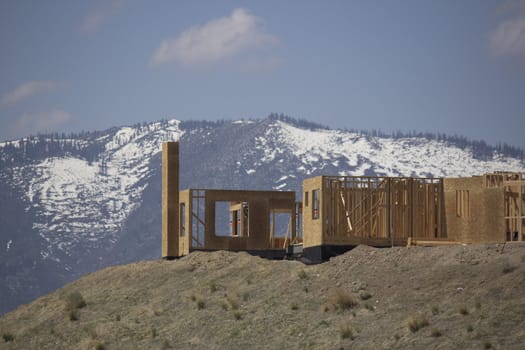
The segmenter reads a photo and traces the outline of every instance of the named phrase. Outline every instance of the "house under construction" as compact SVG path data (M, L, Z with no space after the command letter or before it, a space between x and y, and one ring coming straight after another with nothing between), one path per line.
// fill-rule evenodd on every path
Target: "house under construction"
M222 250L245 251L269 257L280 257L300 250L309 261L318 262L346 251L359 244L382 247L398 245L425 244L489 243L525 240L525 173L513 173L501 172L465 178L441 178L346 176L321 176L305 179L303 183L302 202L296 202L295 192L193 189L179 191L179 164L178 143L163 143L163 206L162 257L169 258L183 256L194 250Z

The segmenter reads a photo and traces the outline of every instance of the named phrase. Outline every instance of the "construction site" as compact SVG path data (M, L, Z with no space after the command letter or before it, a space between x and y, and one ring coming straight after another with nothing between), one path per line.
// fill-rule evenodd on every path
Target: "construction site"
M320 176L304 179L302 189L302 201L297 201L295 191L263 191L208 189L193 189L179 190L179 143L167 142L162 145L162 257L169 259L180 257L196 250L211 251L220 250L243 251L270 258L283 258L287 256L300 256L310 262L321 262L361 244L379 247L422 245L444 245L484 243L523 242L525 238L525 173L499 172L463 178L438 178L359 176Z

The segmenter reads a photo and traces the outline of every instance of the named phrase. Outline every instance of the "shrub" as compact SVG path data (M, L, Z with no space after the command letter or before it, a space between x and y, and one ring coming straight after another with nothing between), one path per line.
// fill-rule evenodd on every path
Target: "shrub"
M420 329L425 327L429 325L428 321L425 317L421 316L417 317L412 317L407 321L407 325L410 331L414 333L415 332L416 332Z
M79 319L79 317L78 310L76 309L72 310L69 310L69 314L68 314L70 322L71 321L75 321Z
M162 344L161 346L161 350L166 350L171 348L171 346L168 340L165 339Z
M508 264L510 263L505 263L503 267L502 272L505 274L510 273L516 270L517 268L518 267Z
M324 326L329 326L330 322L326 320L322 320L317 324L321 326L321 325Z
M210 285L210 291L213 293L217 291L218 290L218 286L215 282L211 282Z
M86 306L87 305L81 293L77 291L74 291L67 295L66 300L66 311L68 312L68 316L70 321L75 321L79 319L79 314L78 310Z
M458 308L458 312L462 315L468 315L469 313L469 312L466 306L462 305Z
M340 324L340 335L342 339L348 339L353 340L354 338L353 332L351 327L348 322L344 322Z
M292 303L290 307L292 311L293 310L298 310L298 304L296 303Z
M86 306L87 305L81 293L77 291L75 291L67 295L67 306L68 310L73 310L80 309Z
M237 297L229 294L228 296L227 294L227 300L231 307L231 308L235 310L239 308L239 302Z
M96 349L94 350L105 350L106 348L104 344L102 343L97 343L94 348Z
M157 334L157 332L156 328L152 328L151 331L152 338L156 338Z
M374 306L368 303L365 303L364 307L368 310L371 311L375 311Z
M302 269L298 271L297 274L300 279L306 279L308 277L306 271L303 269Z
M434 327L431 331L431 336L434 337L440 337L442 335L441 331L435 328Z
M205 308L205 301L202 299L198 299L196 303L197 303L197 308L200 310Z
M467 328L467 332L469 332L469 333L473 331L473 326L471 325L470 324Z
M4 333L3 336L4 342L10 342L14 341L14 336L10 333Z
M435 315L439 314L440 311L439 310L438 306L433 306L431 309L433 315Z
M490 349L492 348L492 344L490 342L486 341L485 343L484 341L484 349Z
M331 303L337 308L344 310L352 308L358 305L358 301L356 297L354 295L347 291L341 288L338 288L334 290L330 299Z
M235 311L234 313L234 317L236 320L240 320L242 319L242 315L239 311Z
M367 300L371 298L371 294L367 291L365 290L361 290L359 293L359 298L360 296L361 300Z

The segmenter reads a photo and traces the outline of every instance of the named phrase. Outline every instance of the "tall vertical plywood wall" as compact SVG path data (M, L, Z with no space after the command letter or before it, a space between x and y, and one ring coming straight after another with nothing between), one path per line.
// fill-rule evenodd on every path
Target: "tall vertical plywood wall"
M504 192L502 187L488 188L483 185L483 177L477 176L468 178L444 178L444 185L446 221L448 234L450 238L456 241L466 243L484 243L505 242L504 202Z
M319 246L323 244L323 236L324 228L322 219L324 214L323 208L324 200L322 188L323 188L323 179L322 175L317 177L310 178L303 180L303 213L302 217L303 221L303 246L308 247ZM314 203L313 192L317 190L319 195L318 199L317 207L319 211L317 217L313 215L314 211Z
M162 146L162 257L167 258L174 258L180 256L179 247L179 142L165 142Z

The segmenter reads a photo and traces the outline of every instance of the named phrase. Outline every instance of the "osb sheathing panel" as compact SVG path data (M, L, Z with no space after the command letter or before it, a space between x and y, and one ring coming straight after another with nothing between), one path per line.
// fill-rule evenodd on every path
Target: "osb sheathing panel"
M309 247L318 246L323 244L323 220L321 219L323 216L323 200L322 195L323 176L311 178L303 180L303 213L302 217L303 223L303 247ZM312 192L318 189L320 194L319 199L319 219L313 219L313 196ZM308 193L308 203L305 203L305 193Z
M175 257L179 256L179 245L178 238L179 224L178 220L179 216L178 210L179 202L179 146L178 142L166 142L162 144L162 257Z
M259 250L270 249L270 223L269 218L271 209L285 209L289 210L292 223L292 230L291 235L295 236L295 217L294 213L295 205L295 192L259 191L210 190L206 190L205 209L205 249L251 250ZM248 220L249 224L248 228L249 236L245 237L216 236L215 219L215 214L216 202L249 202Z
M179 232L179 256L188 255L190 250L190 219L192 211L192 204L190 200L190 190L186 190L179 192L179 207L180 203L184 203L185 207L185 216L183 224L185 228L185 235L183 236L180 235L180 229Z
M464 178L444 179L445 206L447 230L449 238L464 243L486 243L505 242L504 209L504 193L502 188L487 188L483 187L483 177L472 177L470 178ZM469 191L469 215L465 216L459 217L457 211L457 200L456 191Z

